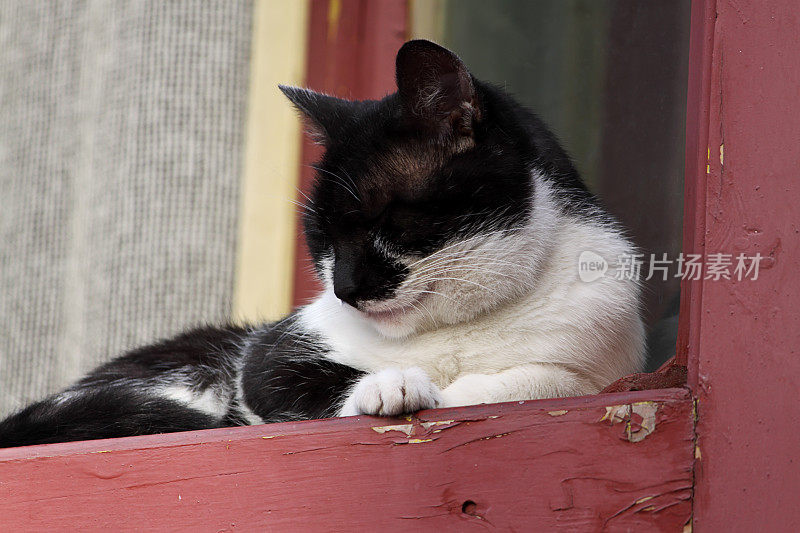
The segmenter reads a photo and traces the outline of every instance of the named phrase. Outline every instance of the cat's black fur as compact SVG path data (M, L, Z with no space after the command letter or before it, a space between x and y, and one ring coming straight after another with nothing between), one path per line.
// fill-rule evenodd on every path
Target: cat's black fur
M304 221L307 241L317 268L335 256L332 279L337 297L355 307L363 300L389 297L407 273L404 265L392 257L423 257L457 237L489 230L513 230L526 219L530 206L532 168L546 174L564 200L563 208L587 217L603 217L563 149L542 122L499 89L472 78L454 54L426 41L412 41L404 46L397 59L398 92L378 101L350 102L295 88L282 88L288 97L311 121L317 135L326 148ZM347 391L364 372L326 359L329 347L309 332L299 331L294 314L283 321L254 328L206 327L133 351L102 366L65 391L34 404L0 422L0 447L168 432L246 424L260 421L270 422L334 416ZM212 391L225 407L215 414L198 410L164 392L174 385L200 393ZM385 253L378 253L368 244L378 227L385 242Z
M295 88L281 88L300 109L318 108L312 117L322 125L318 135L328 148L320 164L312 200L316 214L304 218L305 236L318 269L322 258L338 245L335 256L343 258L336 270L338 297L347 302L388 296L405 275L401 264L388 262L363 245L373 227L378 226L389 241L400 245L403 253L424 257L455 237L468 237L477 232L510 229L523 222L529 212L532 182L529 177L533 165L557 182L559 192L570 199L564 206L574 213L612 223L585 186L567 154L543 122L496 86L472 79L476 99L485 119L474 123L474 148L450 158L452 147L430 143L430 130L403 120L406 111L401 93L394 93L379 101L348 101L329 98L321 102L318 94ZM423 186L415 188L396 178L397 170L409 161L425 162L445 159L432 176L427 175ZM383 154L398 147L405 153L376 161L375 154ZM464 214L484 214L479 221Z
M205 327L189 331L175 338L137 349L98 368L63 393L33 404L0 423L0 448L36 444L182 431L250 424L238 398L232 397L223 416L215 417L153 393L161 384L184 383L182 376L189 376L193 388L204 390L210 387L233 392L236 388L235 377L239 366L244 365L243 391L248 408L265 422L300 420L334 416L338 401L362 373L324 358L325 349L308 338L299 339L292 331L293 320L292 316L278 323L251 330L235 327Z

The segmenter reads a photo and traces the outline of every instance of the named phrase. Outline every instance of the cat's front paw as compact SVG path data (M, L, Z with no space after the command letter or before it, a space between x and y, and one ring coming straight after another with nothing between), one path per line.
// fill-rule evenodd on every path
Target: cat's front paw
M394 416L406 413L415 412L422 409L435 408L441 403L441 392L424 371L416 366L408 369L399 369L391 368L364 376L354 387L339 412L339 416L353 416L361 414L385 416Z

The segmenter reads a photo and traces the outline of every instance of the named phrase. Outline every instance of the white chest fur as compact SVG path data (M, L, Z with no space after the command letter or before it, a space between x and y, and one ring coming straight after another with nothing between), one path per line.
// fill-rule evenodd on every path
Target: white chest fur
M320 335L332 349L330 359L370 372L393 367L421 367L439 387L444 388L460 377L471 374L493 374L531 363L557 365L577 374L589 384L583 393L593 393L623 375L640 370L643 357L644 333L639 313L639 287L635 281L615 278L611 273L592 282L581 281L578 275L578 258L582 251L590 250L605 258L613 266L619 256L634 252L631 244L614 230L603 225L568 216L553 208L551 194L545 182L537 180L537 197L530 229L508 238L535 242L504 243L530 255L536 266L520 294L469 320L439 327L402 338L390 338L380 334L360 312L340 303L329 287L317 300L299 311L303 327ZM476 287L473 292L484 290Z

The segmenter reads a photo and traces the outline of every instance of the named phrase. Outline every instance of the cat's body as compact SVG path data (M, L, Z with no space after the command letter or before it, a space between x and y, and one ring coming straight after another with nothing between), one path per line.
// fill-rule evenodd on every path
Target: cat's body
M473 79L455 55L429 42L411 41L398 53L398 92L376 102L347 102L300 89L283 88L288 97L309 117L327 148L305 218L307 242L326 290L316 300L278 323L252 328L202 328L114 359L71 387L0 422L0 446L7 446L359 414L393 415L425 408L595 393L619 377L641 370L645 338L639 312L639 288L635 280L606 276L587 284L578 278L578 256L589 250L612 262L635 250L583 186L567 156L541 122L499 90Z

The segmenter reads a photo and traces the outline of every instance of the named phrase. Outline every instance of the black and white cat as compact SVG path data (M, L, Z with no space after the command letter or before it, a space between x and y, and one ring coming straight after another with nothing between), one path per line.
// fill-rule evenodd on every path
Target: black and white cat
M284 93L308 119L326 149L304 217L308 245L325 290L315 301L276 323L252 327L204 327L134 351L105 364L68 389L28 407L0 423L0 447L360 414L395 415L427 408L597 393L618 377L641 370L645 337L639 309L640 288L634 280L605 276L587 284L579 279L578 256L588 249L612 261L635 250L581 182L573 164L543 123L500 89L474 79L455 54L429 41L410 41L397 53L397 92L377 101L350 102L300 88L282 87Z

